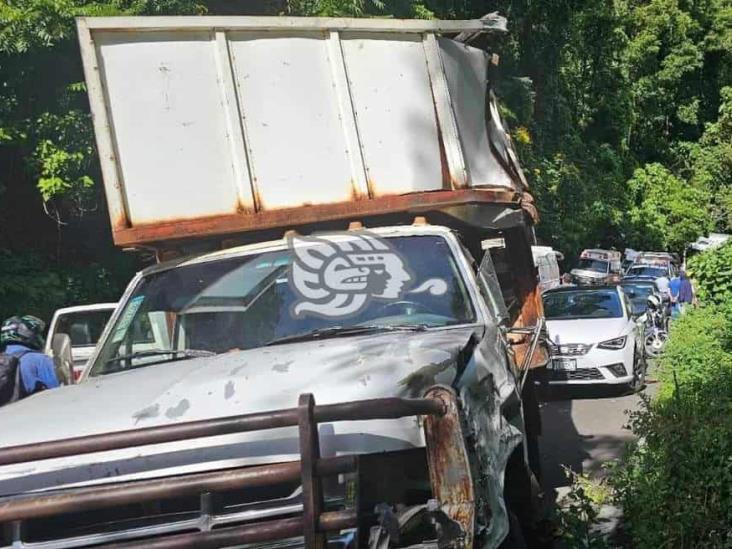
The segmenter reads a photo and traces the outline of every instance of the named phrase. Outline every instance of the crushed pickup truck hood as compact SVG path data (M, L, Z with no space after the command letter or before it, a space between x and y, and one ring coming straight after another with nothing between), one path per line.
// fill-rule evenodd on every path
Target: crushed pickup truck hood
M313 393L318 404L394 396L417 397L429 384L454 382L457 355L476 329L467 327L419 332L403 332L302 342L148 366L135 370L88 379L79 385L48 391L0 409L0 447L151 426L295 407L299 393ZM250 464L299 459L296 428L282 429L238 434L0 467L0 495L71 485L114 480L128 480ZM322 454L387 451L423 445L423 434L414 417L397 420L321 424Z

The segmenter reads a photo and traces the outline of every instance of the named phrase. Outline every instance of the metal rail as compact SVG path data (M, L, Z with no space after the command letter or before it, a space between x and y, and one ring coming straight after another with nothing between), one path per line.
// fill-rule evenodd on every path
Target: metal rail
M472 528L472 511L468 508L473 498L469 467L465 458L455 395L450 388L436 386L428 392L429 398L417 399L386 398L317 406L311 394L301 394L296 408L81 437L0 449L0 465L4 465L241 432L295 426L299 428L300 461L142 481L78 488L56 492L16 496L0 502L0 523L9 523L101 508L188 496L201 493L244 489L300 480L303 497L303 512L301 516L217 529L210 531L173 535L144 541L145 546L154 548L219 547L303 536L308 548L323 549L326 545L326 532L359 526L365 518L353 510L324 512L322 478L355 471L359 465L357 455L321 459L317 424L323 422L391 419L419 415L428 417L428 433L441 433L439 437L428 437L428 460L434 496L443 497L448 508L455 509L456 518L467 530ZM454 478L457 470L461 473L463 488L457 491L450 489L448 480ZM112 547L136 547L141 543L137 541ZM455 446L463 446L463 452L456 450Z
M121 431L97 435L92 435L47 442L7 447L0 450L0 466L24 462L72 456L111 450L229 434L294 426L298 425L300 410L296 408L189 422L163 426ZM336 404L315 406L313 413L315 422L393 419L411 415L440 415L445 411L442 403L427 399L383 398Z

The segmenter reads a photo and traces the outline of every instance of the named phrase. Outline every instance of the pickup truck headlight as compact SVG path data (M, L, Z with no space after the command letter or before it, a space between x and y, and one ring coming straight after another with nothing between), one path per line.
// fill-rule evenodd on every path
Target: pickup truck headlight
M598 344L598 348L612 350L617 350L622 349L625 345L627 341L627 336L623 336L609 340L607 340Z

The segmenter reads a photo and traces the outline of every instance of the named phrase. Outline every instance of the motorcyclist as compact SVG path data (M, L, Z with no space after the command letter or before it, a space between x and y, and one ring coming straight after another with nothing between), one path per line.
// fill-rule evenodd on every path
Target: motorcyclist
M17 356L19 374L17 378L20 383L18 392L19 398L23 398L39 391L59 387L59 382L56 374L53 360L41 351L44 345L43 333L46 325L42 320L30 315L10 317L3 322L0 331L0 347L3 355Z

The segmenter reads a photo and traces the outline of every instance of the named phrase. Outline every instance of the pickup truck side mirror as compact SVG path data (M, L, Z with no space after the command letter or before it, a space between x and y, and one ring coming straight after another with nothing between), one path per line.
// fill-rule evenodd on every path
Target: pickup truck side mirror
M58 333L53 336L51 348L56 371L60 383L65 385L74 384L72 346L69 335L62 333Z

